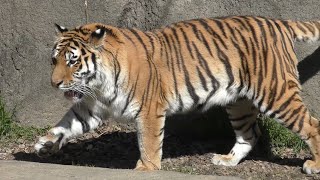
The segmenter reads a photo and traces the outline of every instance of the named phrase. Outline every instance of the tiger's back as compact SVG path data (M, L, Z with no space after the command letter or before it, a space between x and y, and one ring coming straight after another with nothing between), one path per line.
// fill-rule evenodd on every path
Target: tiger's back
M199 19L179 22L156 30L145 32L135 29L118 28L101 24L91 24L82 26L70 31L58 26L61 33L54 48L55 67L52 77L52 84L61 89L67 90L67 95L77 99L82 99L81 107L73 107L61 122L70 121L70 116L75 125L79 120L78 129L71 126L63 129L70 129L72 135L96 128L101 121L111 114L115 118L125 117L129 119L134 119L137 125L139 145L141 155L136 168L142 170L160 169L161 165L162 149L165 117L175 113L196 109L201 109L205 110L214 105L225 105L237 139L235 144L229 154L225 155L216 154L211 161L218 165L232 166L238 164L250 151L255 144L260 134L256 119L258 113L262 113L275 119L289 129L296 133L307 142L313 155L313 160L306 161L303 168L306 173L318 173L320 169L320 145L319 122L310 115L299 94L301 87L298 79L297 60L294 50L294 40L311 41L319 40L320 21L307 22L276 20L259 17L233 16L224 18L208 19ZM46 145L47 141L60 144L67 142L67 136L63 141L57 137L52 141L52 134L62 134L59 123L51 132L50 139L47 135L41 139L36 147L37 151L51 152L52 148Z
M319 26L318 22L297 25L291 21L273 20L260 17L240 17L236 16L217 19L198 19L176 23L150 33L144 33L140 31L132 29L127 29L121 30L124 34L133 44L141 49L138 54L127 55L130 57L137 57L137 59L149 59L155 66L147 66L151 71L147 76L150 80L143 80L150 84L154 72L158 72L157 76L166 77L163 83L165 92L175 92L170 94L165 93L170 102L173 101L170 105L169 111L175 112L195 108L200 106L205 109L212 105L225 105L235 100L239 97L246 97L250 99L256 99L255 104L261 106L263 111L273 95L278 96L283 95L283 86L290 82L291 86L300 87L298 80L297 64L298 62L294 50L294 42L300 32L300 39L306 40L311 39L317 40L320 31L315 27ZM262 97L265 91L271 91L270 96L263 100ZM301 33L308 27L311 34ZM129 73L137 74L137 71L129 71ZM295 30L299 25L301 29Z

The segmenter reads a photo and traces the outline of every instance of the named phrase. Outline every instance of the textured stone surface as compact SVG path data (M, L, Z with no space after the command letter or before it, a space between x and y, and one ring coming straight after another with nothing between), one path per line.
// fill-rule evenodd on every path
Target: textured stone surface
M50 75L51 71L50 62L50 55L55 33L52 24L57 23L68 27L72 27L89 22L99 22L124 27L136 27L146 30L162 26L169 23L192 18L234 15L258 15L276 18L295 19L303 20L320 18L319 6L320 8L320 0L310 0L306 1L296 0L279 1L269 0L236 0L232 1L216 0L199 0L195 1L187 0L92 0L48 0L44 1L32 0L1 0L0 15L1 20L0 49L1 58L0 63L0 93L4 98L9 109L16 107L16 119L25 124L42 126L55 124L66 111L70 104L64 100L61 93L50 87ZM297 50L299 60L303 60L299 66L304 90L303 95L308 106L316 116L320 118L320 76L319 72L320 66L320 54L319 43L309 44L298 43Z
M113 169L94 167L90 167L67 165L63 165L40 163L17 161L0 161L0 172L2 179L21 180L27 179L40 180L46 179L47 180L64 180L77 179L75 180L84 179L82 180L89 179L93 180L110 179L125 180L129 179L150 180L166 179L175 180L181 180L185 179L192 180L196 180L200 179L205 180L240 180L240 178L228 176L199 175L194 175L184 174L176 172L164 171L155 171L147 172L137 171L125 169Z

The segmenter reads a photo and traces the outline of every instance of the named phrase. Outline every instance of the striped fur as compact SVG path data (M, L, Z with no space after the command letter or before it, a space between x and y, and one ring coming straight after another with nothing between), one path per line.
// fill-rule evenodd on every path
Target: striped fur
M227 106L227 110L233 127L237 136L236 143L228 155L215 155L211 161L215 164L231 166L236 164L247 155L258 139L260 131L256 123L256 117L259 112L276 119L280 123L297 134L309 144L314 160L307 160L302 169L307 173L318 173L320 169L320 141L318 120L312 117L302 101L300 94L301 87L298 78L297 65L298 61L294 51L294 40L310 42L319 40L320 22L316 21L305 22L285 20L276 20L259 17L233 16L213 19L199 19L180 22L158 29L146 32L135 29L118 28L101 24L88 24L71 30L58 26L59 33L53 52L53 62L55 66L52 76L52 85L64 90L67 97L78 103L70 110L57 126L50 130L48 135L40 138L35 148L40 155L46 155L55 152L71 138L95 128L101 124L102 120L111 117L118 119L132 119L137 123L139 145L141 156L136 169L144 170L161 169L161 160L165 117L172 114L194 110L206 110L215 105Z

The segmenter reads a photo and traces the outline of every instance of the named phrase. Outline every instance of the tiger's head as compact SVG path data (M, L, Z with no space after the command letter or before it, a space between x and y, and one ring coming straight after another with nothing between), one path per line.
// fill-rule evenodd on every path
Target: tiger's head
M79 102L83 97L88 96L95 97L95 90L96 88L102 80L96 80L102 77L108 78L109 83L115 75L115 60L117 60L117 53L123 49L123 43L120 32L117 28L96 23L82 26L69 30L62 26L56 25L57 37L52 53L52 63L54 68L52 73L51 84L55 87L64 91L64 94L66 98L75 102Z

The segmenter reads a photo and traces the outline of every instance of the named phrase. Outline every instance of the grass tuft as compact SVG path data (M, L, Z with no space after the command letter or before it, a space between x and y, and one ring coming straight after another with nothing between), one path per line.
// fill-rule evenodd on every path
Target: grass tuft
M268 148L274 149L276 152L274 153L280 152L287 148L293 149L293 151L297 153L303 150L307 149L307 147L306 143L302 140L295 134L275 121L275 120L268 118L261 118L263 119L259 120L259 125L262 132L262 136L260 142L262 142L265 146L269 146Z
M33 140L37 135L43 134L47 131L49 127L43 128L38 128L31 126L22 126L19 124L13 121L13 113L6 111L5 106L0 96L0 141L2 142L13 141L19 139L29 140Z

